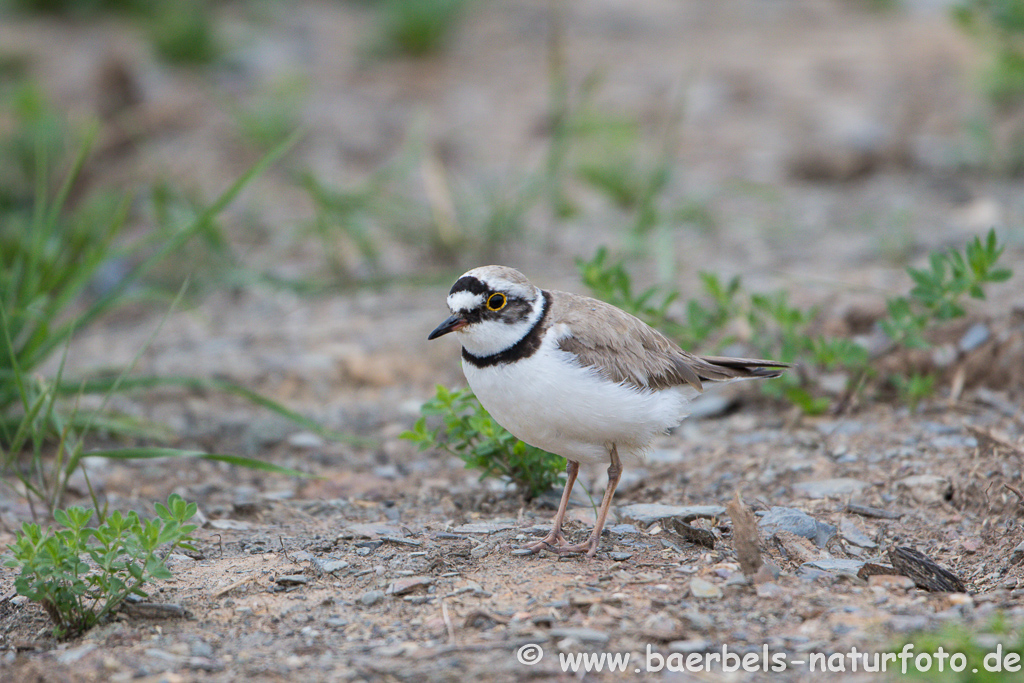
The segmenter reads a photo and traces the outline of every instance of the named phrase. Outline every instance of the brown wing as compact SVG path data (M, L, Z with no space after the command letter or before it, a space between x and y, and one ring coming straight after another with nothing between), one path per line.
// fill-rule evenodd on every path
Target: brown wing
M564 292L552 292L550 320L566 324L571 331L559 340L559 348L576 355L582 365L595 368L604 376L613 381L626 383L637 387L657 390L688 383L701 391L703 381L723 381L731 379L779 376L788 364L762 360L715 357L702 358L684 351L662 334L628 313L601 301Z

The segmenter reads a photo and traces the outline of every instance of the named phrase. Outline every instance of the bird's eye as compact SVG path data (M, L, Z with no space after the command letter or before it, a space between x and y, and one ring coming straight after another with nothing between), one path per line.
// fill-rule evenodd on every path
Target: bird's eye
M486 304L487 308L492 311L499 311L506 305L507 299L505 295L500 293L494 293L487 299Z

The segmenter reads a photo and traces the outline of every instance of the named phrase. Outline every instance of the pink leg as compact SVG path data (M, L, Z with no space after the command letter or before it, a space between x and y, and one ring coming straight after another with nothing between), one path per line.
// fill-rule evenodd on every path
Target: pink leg
M613 443L610 453L611 463L608 469L608 483L599 510L595 526L588 540L582 543L570 545L565 544L551 550L561 554L576 553L586 551L587 556L591 558L596 554L599 544L602 531L608 515L613 495L622 473L621 461L617 453L617 448Z
M570 495L578 474L579 462L567 460L567 479L558 510L554 519L551 532L542 540L525 545L523 548L531 550L536 553L543 549L555 550L567 544L561 530L567 510Z

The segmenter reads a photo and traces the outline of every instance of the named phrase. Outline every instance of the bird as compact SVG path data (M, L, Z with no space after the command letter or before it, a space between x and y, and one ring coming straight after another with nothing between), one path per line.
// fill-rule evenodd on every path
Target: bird
M622 309L596 299L567 292L539 289L517 270L507 266L489 265L471 269L456 280L445 299L451 315L428 334L429 341L454 332L462 346L462 368L471 390L494 420L519 440L565 458L567 478L550 534L522 548L536 554L544 549L560 554L584 553L593 559L622 470L622 460L640 462L656 436L678 425L688 415L687 404L709 384L742 379L779 377L790 364L767 360L692 355L663 334ZM608 463L608 480L593 529L586 541L572 545L561 532L570 497L581 463Z

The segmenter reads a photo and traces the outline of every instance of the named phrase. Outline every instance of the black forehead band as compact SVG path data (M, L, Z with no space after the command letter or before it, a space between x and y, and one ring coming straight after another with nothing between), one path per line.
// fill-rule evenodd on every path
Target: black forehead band
M471 276L463 276L453 285L449 293L450 294L463 291L467 291L473 294L482 295L487 293L489 289L485 284L475 277Z

